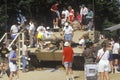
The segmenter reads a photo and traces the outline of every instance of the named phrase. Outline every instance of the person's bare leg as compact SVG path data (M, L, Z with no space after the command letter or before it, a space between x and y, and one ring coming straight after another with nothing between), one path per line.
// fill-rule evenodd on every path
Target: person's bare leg
M59 28L58 25L58 20L60 19L56 18L55 21L55 28Z
M16 76L17 80L19 80L19 70L16 71Z
M56 25L55 24L56 20L55 22L55 19L53 19L53 27L54 29Z
M66 66L65 70L66 72L66 80L69 80L69 70Z
M105 76L106 80L110 80L109 73L107 72L105 72Z
M110 61L111 72L113 75L114 72L113 61Z
M13 73L15 72L11 71L10 74L9 79L12 80L13 76Z
M119 72L117 71L118 65L118 59L115 59L114 64L114 69L115 73Z
M100 80L104 80L104 72L100 72Z
M72 68L69 68L70 78L71 76L72 80L74 80L73 72Z

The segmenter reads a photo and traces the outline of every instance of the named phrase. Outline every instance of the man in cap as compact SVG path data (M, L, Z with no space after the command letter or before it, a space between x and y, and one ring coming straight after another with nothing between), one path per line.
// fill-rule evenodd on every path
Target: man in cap
M68 79L74 80L72 68L73 57L74 53L72 47L71 47L69 42L65 42L64 45L65 46L63 50L63 57L62 62L65 68L66 72L66 80L70 80Z
M64 36L64 40L70 42L72 41L73 33L73 28L70 26L68 22L66 22L64 28L63 27Z

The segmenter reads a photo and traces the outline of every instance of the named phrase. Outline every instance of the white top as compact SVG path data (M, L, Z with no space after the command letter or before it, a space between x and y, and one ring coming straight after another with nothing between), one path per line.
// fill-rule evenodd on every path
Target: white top
M119 43L115 43L113 46L113 54L118 54L118 49L120 48L120 44Z
M18 27L16 25L12 25L11 27L11 31L13 35L14 34L18 33Z
M97 56L102 59L101 60L108 60L109 59L109 50L106 50L104 53L103 48L99 50L98 51ZM103 57L101 58L101 56ZM104 54L104 55L103 55ZM103 56L102 56L103 55Z
M69 25L67 28L66 25L63 29L64 33L67 34L71 34L73 32L73 28Z
M80 9L80 14L81 16L84 15L88 14L88 8L85 7Z
M63 9L62 14L64 14L66 19L69 17L69 11L68 10L64 10Z
M37 31L38 32L43 32L43 34L46 30L44 26L38 26Z
M31 31L31 34L35 34L35 28L34 24L30 24L29 30L29 34Z
M23 55L26 55L27 47L26 45L23 45Z
M39 33L43 35L44 36L45 36L45 32L46 30L44 26L38 26L37 31Z
M80 39L79 44L81 44L85 43L85 40L84 39Z

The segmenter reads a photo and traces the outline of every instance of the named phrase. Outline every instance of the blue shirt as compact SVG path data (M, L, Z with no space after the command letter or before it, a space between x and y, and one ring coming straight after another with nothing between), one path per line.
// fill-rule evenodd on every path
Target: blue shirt
M16 53L13 49L12 51L10 51L9 57L9 62L16 63L16 60L10 60L10 59L15 58L16 58Z

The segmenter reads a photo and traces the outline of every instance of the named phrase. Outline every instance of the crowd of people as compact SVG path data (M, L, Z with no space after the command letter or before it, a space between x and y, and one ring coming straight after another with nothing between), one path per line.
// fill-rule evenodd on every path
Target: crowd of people
M91 31L93 28L93 18L94 14L92 10L89 8L88 8L83 4L79 6L79 11L75 11L72 7L73 6L64 6L62 12L61 10L61 14L58 8L59 4L59 3L56 2L56 3L52 5L50 9L51 11L52 16L53 26L45 26L45 23L44 22L40 22L36 24L35 20L32 19L28 20L24 17L25 18L20 20L22 20L21 24L20 21L16 22L16 21L14 22L10 29L11 38L14 39L18 32L22 30L23 29L27 31L27 32L26 36L28 37L29 36L28 40L30 43L29 47L41 47L39 48L44 49L44 46L47 46L48 50L50 48L51 38L53 35L56 39L56 37L53 32L54 30L58 29L58 31L62 30L62 33L60 34L61 38L64 42L67 41L72 42L72 37L73 39L74 33L72 33L76 30L81 30L81 31L86 29L87 30ZM63 46L62 41L60 41L62 43L58 44L59 47L59 45ZM82 44L80 38L80 45ZM83 38L85 37L84 35ZM59 24L61 25L58 25Z
M65 6L64 5L62 12L61 10L61 14L58 8L59 4L60 3L54 3L56 4L52 5L51 10L52 12L53 26L54 29L62 27L66 22L68 22L72 25L75 23L73 22L77 22L78 26L77 25L77 29L80 29L81 30L86 28L88 30L92 30L93 28L93 24L94 12L92 11L93 10L87 7L83 4L79 6L79 11L75 11L72 7L73 6L67 6L69 7ZM60 20L61 24L60 22L60 26L58 25L59 21ZM87 26L84 26L85 25Z
M18 32L24 30L26 31L26 39L28 39L29 43L29 45L27 45L27 42L24 43L23 48L22 60L23 66L22 65L23 71L24 72L26 72L26 58L28 58L28 51L27 47L32 47L30 48L37 47L41 49L41 50L47 48L49 51L52 44L54 41L59 39L59 42L57 42L58 46L57 44L58 49L63 50L63 57L62 62L65 68L66 72L66 80L72 79L73 80L74 80L73 74L72 67L74 52L72 48L72 41L74 34L75 28L77 28L77 30L81 30L81 31L86 29L90 32L93 28L93 21L94 15L93 11L89 8L88 8L83 4L79 6L79 11L74 12L76 11L71 7L73 6L64 7L61 13L59 12L58 7L59 3L54 3L56 4L52 5L50 9L52 13L53 30L52 27L48 26L45 27L44 22L40 22L39 26L37 28L35 21L32 19L29 20L28 25L25 18L25 23L23 20L21 25L17 22L14 22L10 29L11 39L14 40ZM85 60L85 64L95 63L99 58L98 67L98 71L100 74L100 80L104 80L104 75L106 78L106 80L110 80L109 76L109 72L114 73L115 71L115 74L117 70L120 66L119 67L120 54L119 56L120 50L120 39L115 40L111 39L107 41L102 43L101 45L94 46L93 42L89 39L89 34L85 34L80 38L78 43L80 48L83 48L84 50L82 54ZM2 64L0 65L5 65L6 61L5 54L9 53L8 59L9 63L10 73L10 80L12 80L14 72L15 73L17 74L17 78L19 78L18 73L17 64L16 62L18 59L16 55L16 49L15 45L12 46L12 50L9 52L5 46L7 45L3 44L1 49L0 51ZM60 33L60 37L56 37L53 31L54 29L62 29L61 33L59 30L58 30ZM74 28L74 24L76 21L78 25ZM59 24L59 19L61 23L60 27Z
M120 73L119 71L120 65L120 50L119 52L120 48L120 39L118 38L115 39L111 38L112 39L108 39L102 42L102 44L97 44L97 46L94 46L92 42L87 43L85 49L82 54L83 57L84 55L85 60L85 64L91 64L98 63L98 71L100 74L100 80L104 80L104 75L106 79L106 80L110 80L109 73Z

